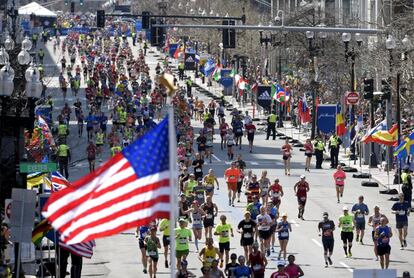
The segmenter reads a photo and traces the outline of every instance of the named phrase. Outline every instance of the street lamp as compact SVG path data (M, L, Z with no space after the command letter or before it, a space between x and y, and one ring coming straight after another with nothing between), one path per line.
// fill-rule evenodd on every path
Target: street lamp
M284 26L284 11L282 10L278 10L276 14L276 17L274 19L275 22L281 22L281 26ZM280 17L279 15L280 13Z
M350 33L342 33L342 41L344 42L345 50L345 59L347 63L349 58L351 58L350 77L351 77L350 88L350 92L356 92L355 67L355 60L358 53L353 46L351 50L349 50L349 45L351 41L352 37ZM351 131L351 135L350 140L353 142L350 147L351 154L350 156L350 160L354 160L354 163L356 163L356 158L355 150L356 152L355 143L353 139L356 136L355 131ZM355 105L352 104L350 108L350 113L349 117L350 125L352 127L355 120ZM355 33L355 40L360 48L361 44L362 46L363 39L360 33Z

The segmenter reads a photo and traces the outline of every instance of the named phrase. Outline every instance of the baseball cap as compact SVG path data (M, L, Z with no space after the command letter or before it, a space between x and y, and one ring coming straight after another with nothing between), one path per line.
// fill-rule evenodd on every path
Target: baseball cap
M344 206L343 209L343 211L349 211L349 210L348 206Z
M324 216L328 217L328 213L326 212L324 212L323 215Z
M183 218L179 218L179 220L177 221L182 222L187 222L187 220Z
M300 179L305 179L306 177L303 173L300 177Z

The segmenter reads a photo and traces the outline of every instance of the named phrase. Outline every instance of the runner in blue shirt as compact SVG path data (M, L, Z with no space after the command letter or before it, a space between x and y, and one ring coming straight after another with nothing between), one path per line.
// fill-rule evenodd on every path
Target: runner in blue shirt
M245 257L243 256L239 256L238 259L239 265L233 272L236 278L250 278L251 276L251 269L247 266L245 264Z
M88 140L92 140L93 138L93 134L94 124L96 120L96 118L93 114L92 116L92 112L89 112L89 115L85 118L87 132Z
M401 242L401 248L399 249L405 249L403 248L408 246L407 245L406 239L408 230L408 216L410 213L410 204L406 201L404 201L404 194L400 192L399 197L399 201L395 203L394 204L391 209L394 214L396 214L396 228L398 229L400 244Z
M375 237L377 240L377 246L378 254L380 257L380 264L382 269L388 269L389 263L389 257L391 249L390 242L390 238L393 236L391 228L386 225L388 222L387 218L381 217L380 221L380 225L375 229Z
M356 241L363 245L363 240L365 228L366 221L365 220L365 216L369 214L369 210L367 205L364 202L364 198L361 194L358 199L358 203L354 204L352 208L352 213L354 213L354 216L356 228Z

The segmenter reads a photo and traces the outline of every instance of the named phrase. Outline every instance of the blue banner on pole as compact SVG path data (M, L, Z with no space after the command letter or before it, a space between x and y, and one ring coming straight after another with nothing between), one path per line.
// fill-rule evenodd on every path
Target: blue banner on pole
M317 109L317 126L321 133L325 133L326 134L330 133L334 133L336 129L336 116L337 106L335 105L319 105Z
M172 57L173 57L175 52L177 49L179 45L176 43L174 44L170 44L169 47L169 56Z
M220 82L225 88L230 87L233 85L233 77L231 75L231 69L221 69L221 77Z

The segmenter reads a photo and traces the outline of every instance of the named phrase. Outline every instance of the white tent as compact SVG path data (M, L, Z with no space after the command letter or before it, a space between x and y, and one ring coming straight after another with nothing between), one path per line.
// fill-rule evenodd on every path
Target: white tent
M57 17L57 14L42 6L36 2L33 2L19 8L18 11L19 15L31 15L33 14L38 17L42 17L55 18Z

